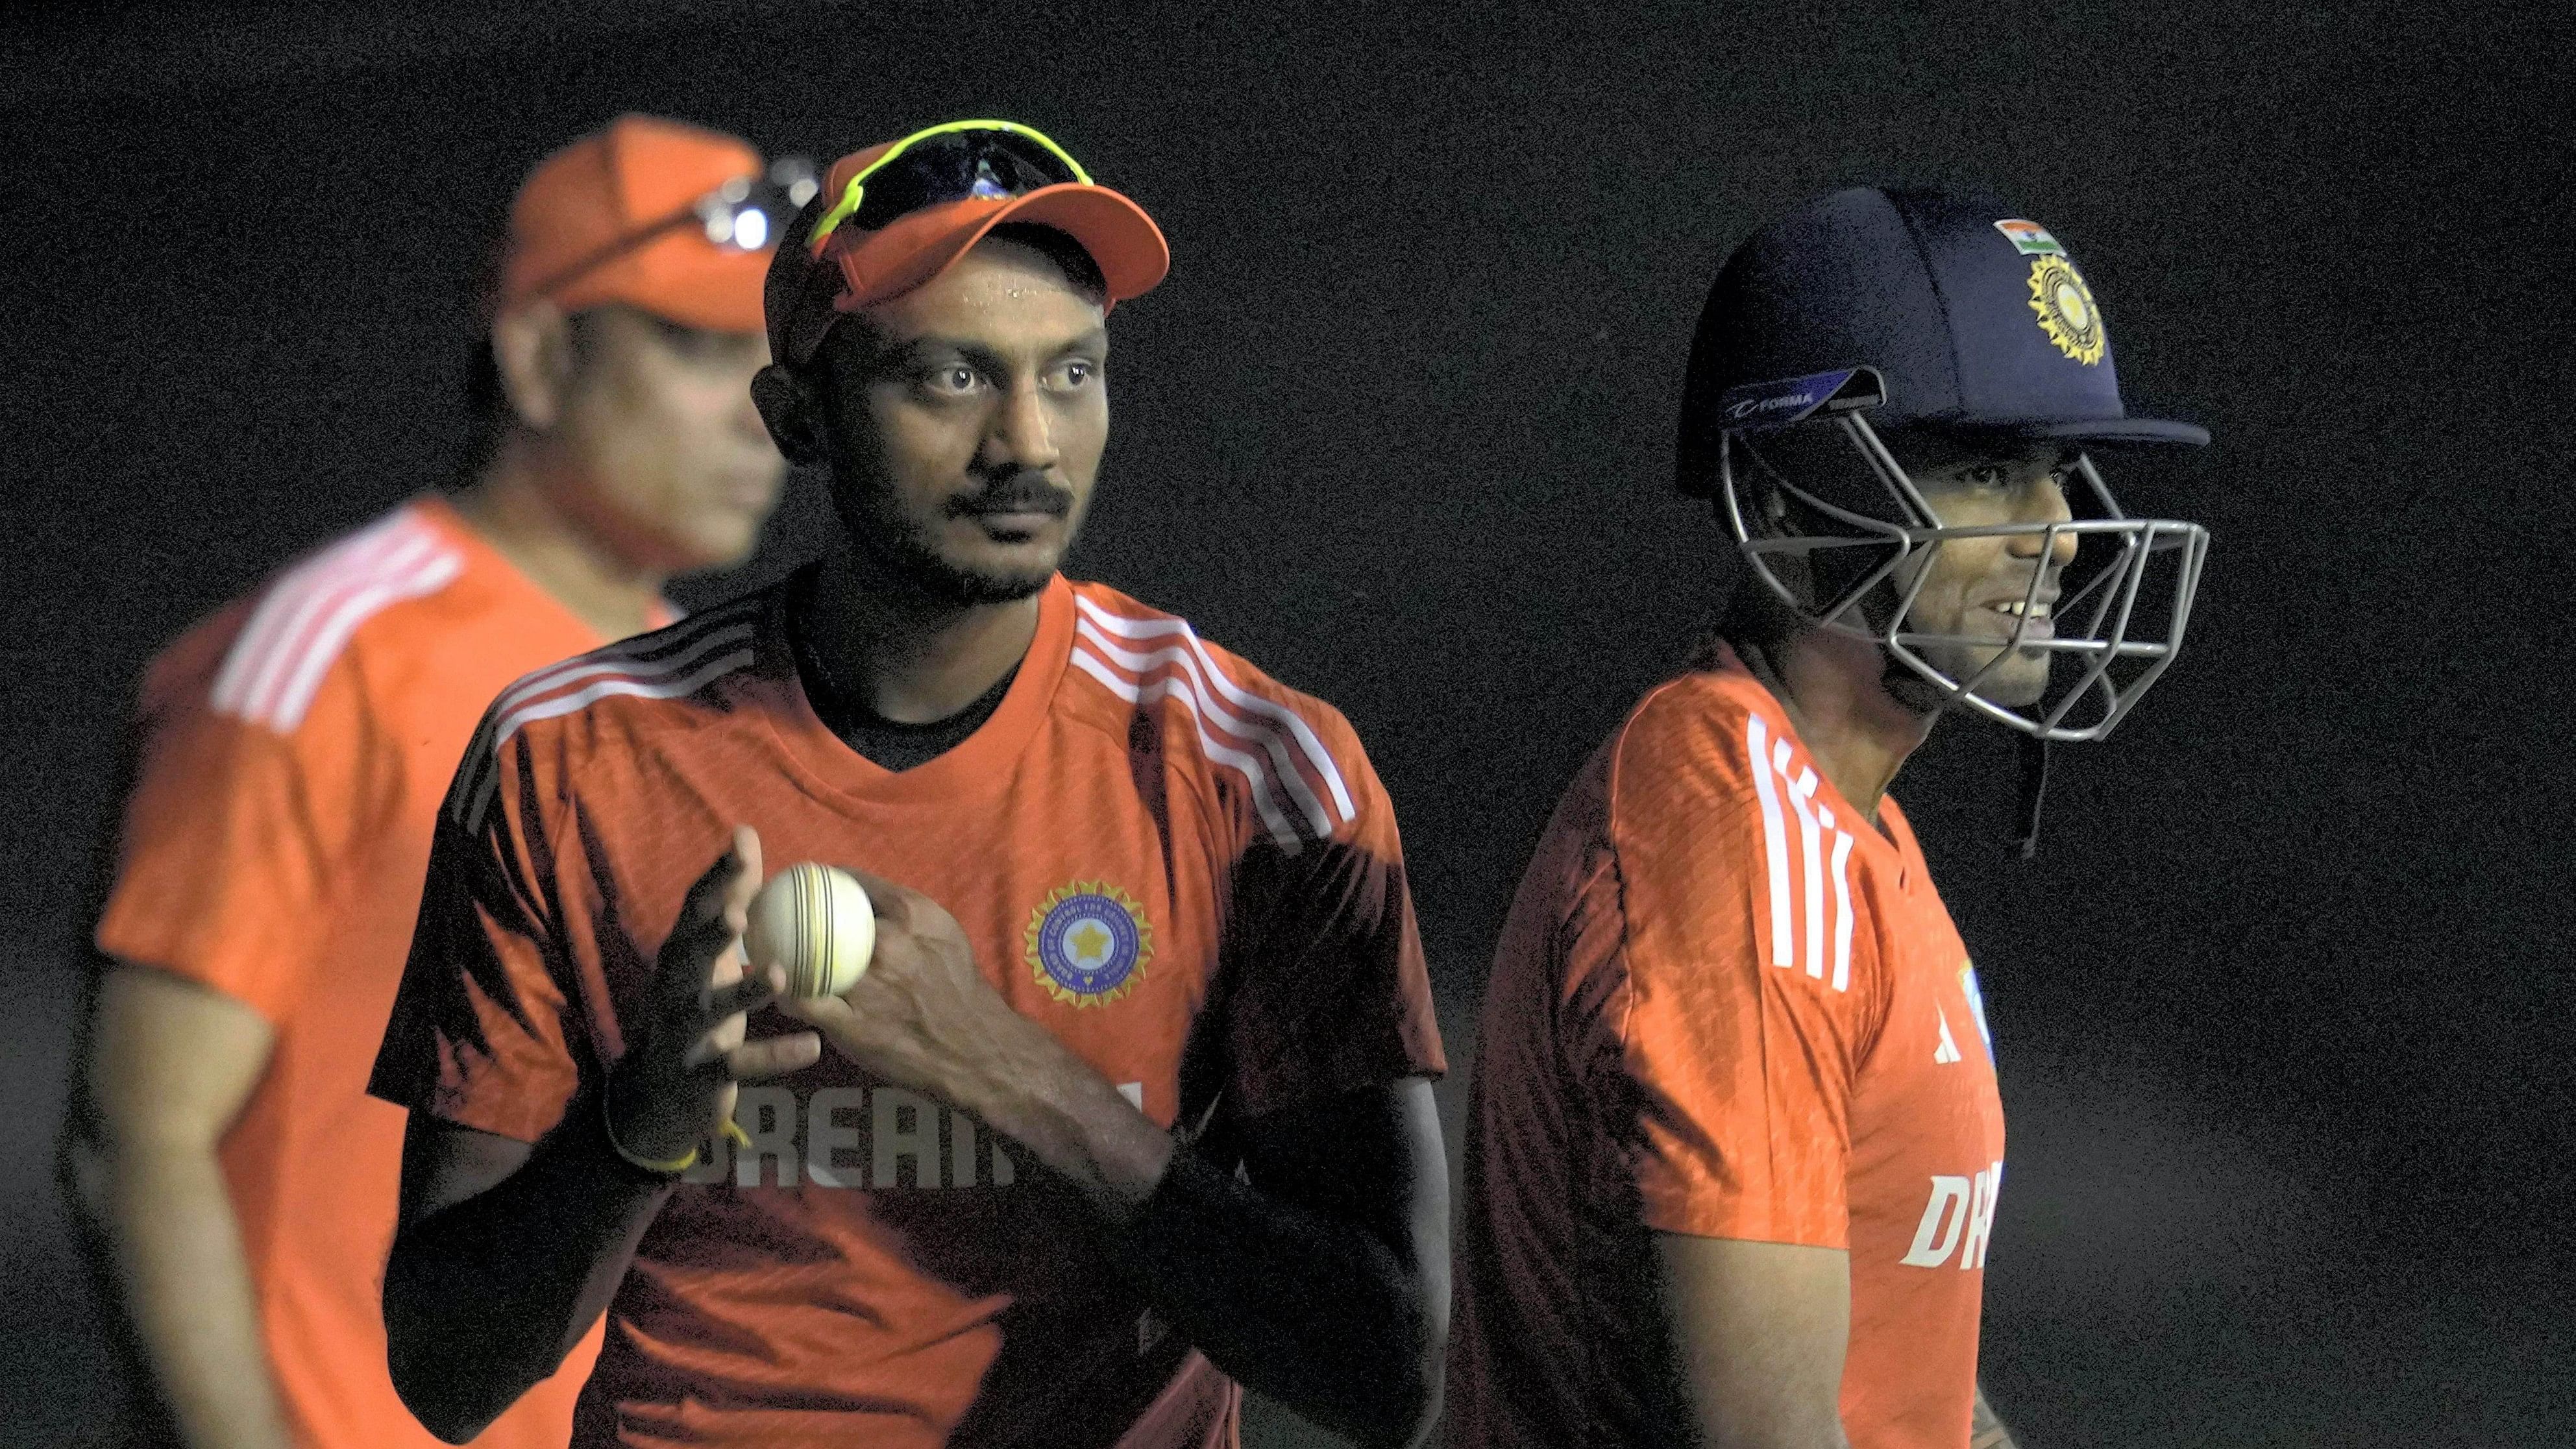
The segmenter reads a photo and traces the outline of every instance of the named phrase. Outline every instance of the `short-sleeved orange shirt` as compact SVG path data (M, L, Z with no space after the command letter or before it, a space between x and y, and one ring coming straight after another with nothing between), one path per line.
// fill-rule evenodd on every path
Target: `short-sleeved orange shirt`
M1841 1248L1850 1254L1851 1324L1839 1408L1853 1449L1961 1449L1969 1438L1984 1260L2001 1176L2004 1122L1975 974L1900 810L1883 800L1876 826L1848 805L1814 766L1775 699L1730 655L1665 685L1646 697L1568 790L1522 883L1497 954L1473 1082L1449 1383L1450 1443L1466 1447L1681 1443L1691 1419L1667 1368L1670 1340L1656 1308L1652 1232Z
M343 1449L437 1444L401 1404L388 1378L379 1288L396 1218L403 1114L364 1091L406 956L439 803L485 702L514 676L599 644L597 635L483 541L442 500L420 499L304 558L179 640L148 669L141 694L141 759L96 946L110 956L198 981L257 1010L275 1029L270 1065L220 1148L283 1404L299 1444ZM487 1446L559 1447L589 1346L475 1442Z
M1165 1126L1262 1113L1308 1098L1440 1071L1441 1056L1391 805L1342 716L1198 638L1186 623L1102 587L1054 580L1041 596L1035 641L993 715L952 751L891 773L844 746L812 714L787 644L786 586L531 677L501 696L461 768L441 825L413 957L373 1089L458 1124L523 1140L599 1129L595 1093L690 884L719 856L735 823L758 828L771 870L805 859L849 864L921 889L957 916L993 986ZM1086 1211L1060 1182L962 1112L869 1075L829 1050L816 1068L741 1091L737 1117L750 1146L713 1141L646 1234L608 1314L607 1342L576 1419L579 1445L1200 1446L1234 1442L1237 1393L1110 1273Z

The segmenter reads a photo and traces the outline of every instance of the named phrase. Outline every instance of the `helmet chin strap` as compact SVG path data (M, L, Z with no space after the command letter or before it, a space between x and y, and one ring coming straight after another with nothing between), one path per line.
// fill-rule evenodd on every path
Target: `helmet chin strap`
M2019 744L2021 771L2020 794L2020 833L2017 839L2019 858L2026 861L2036 856L2049 764L2049 741L2043 737L2025 734Z
M2044 736L2024 734L2019 741L2020 772L2016 832L2012 839L2019 859L2026 861L2036 858L2049 765L2049 742ZM1898 700L1938 710L1951 702L1940 697L1940 691L1904 662L1883 651L1882 685ZM1876 629L1895 603L1894 587L1883 584L1857 603L1863 618Z
M2035 858L2050 761L2049 742L2045 737L2025 734L2017 741L2020 772L2016 830L2012 840L2019 858L2026 861ZM1910 668L1891 658L1882 679L1884 685L1898 700L1912 702L1925 695L1938 693Z

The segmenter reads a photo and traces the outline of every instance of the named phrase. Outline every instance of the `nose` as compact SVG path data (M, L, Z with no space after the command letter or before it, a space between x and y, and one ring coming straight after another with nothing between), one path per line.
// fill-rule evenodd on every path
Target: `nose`
M768 444L772 442L768 429L750 389L745 386L726 417L726 425L737 437L747 442Z
M984 462L996 471L1047 471L1060 462L1060 452L1052 437L1051 422L1041 389L1033 378L1015 381L994 412L982 450Z
M2053 475L2041 479L2026 491L2021 521L2033 523L2059 523L2072 521L2072 514L2059 479ZM2061 568L2072 562L2078 550L2078 536L2071 532L2060 532L2048 538L2046 549L2051 564ZM2014 557L2035 558L2042 552L2041 534L2011 536L2008 546Z

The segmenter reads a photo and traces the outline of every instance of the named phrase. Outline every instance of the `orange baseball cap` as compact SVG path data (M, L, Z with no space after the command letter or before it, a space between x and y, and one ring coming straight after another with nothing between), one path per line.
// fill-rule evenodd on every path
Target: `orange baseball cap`
M918 288L942 274L999 225L1014 223L1045 225L1071 235L1101 269L1110 306L1150 291L1169 271L1169 250L1163 234L1141 205L1093 181L1058 146L1027 128L1008 122L953 122L846 155L831 167L816 198L799 213L770 264L766 285L766 310L773 356L784 363L803 364L838 318ZM882 179L891 154L926 140L953 149L960 194L944 199L920 177ZM865 185L889 194L906 184L928 202L867 227L856 199ZM993 144L1016 151L979 156L977 148ZM817 244L811 234L828 226L828 234Z
M761 286L775 238L751 248L717 242L699 216L699 206L761 177L761 158L750 145L735 137L666 119L630 113L546 157L529 173L513 204L496 313L503 316L542 297L567 312L611 303L630 305L683 325L715 331L757 331L762 327Z

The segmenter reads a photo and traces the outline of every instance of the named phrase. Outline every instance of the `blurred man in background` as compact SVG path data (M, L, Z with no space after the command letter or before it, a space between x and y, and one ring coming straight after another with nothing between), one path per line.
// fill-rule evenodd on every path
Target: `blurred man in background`
M438 803L485 703L520 674L669 620L666 579L739 561L753 549L785 473L748 390L767 357L760 293L772 235L810 188L733 137L632 115L555 153L531 172L515 201L476 395L477 443L452 495L419 498L290 566L177 641L145 673L137 771L95 944L104 958L63 1150L76 1207L114 1280L114 1301L176 1439L198 1449L429 1444L389 1383L379 1295L394 1223L403 1112L364 1093L408 947ZM597 1335L479 1442L560 1447Z

